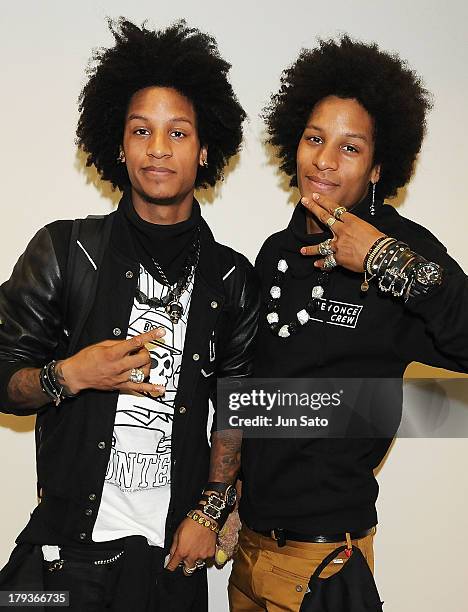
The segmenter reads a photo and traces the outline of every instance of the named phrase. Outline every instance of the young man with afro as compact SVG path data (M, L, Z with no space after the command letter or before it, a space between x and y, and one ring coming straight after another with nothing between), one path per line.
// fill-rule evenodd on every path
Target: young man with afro
M229 64L220 57L214 38L180 22L156 32L122 19L110 26L116 45L95 52L88 81L80 96L77 144L103 179L124 193L116 211L104 217L50 223L36 234L17 263L10 279L0 287L0 379L1 411L18 415L37 414L36 435L39 502L0 577L1 588L69 591L71 610L203 611L207 609L206 559L213 557L218 532L235 503L234 483L239 465L239 439L234 433L212 429L211 450L207 438L209 398L215 403L216 379L225 376L246 376L250 373L259 299L253 268L242 255L215 241L194 197L194 188L216 185L228 161L239 149L245 115L228 80Z
M282 169L302 194L287 228L267 238L256 260L263 296L253 376L261 378L317 378L394 379L401 391L401 379L409 362L416 361L467 373L468 367L467 277L438 240L427 229L403 217L384 201L409 181L423 138L430 97L416 74L398 57L380 50L375 44L366 44L344 36L338 40L322 41L316 49L302 51L296 62L282 74L280 91L273 96L265 116L272 144L277 146ZM389 426L376 438L371 421L370 436L295 438L285 432L283 439L248 439L245 434L242 449L242 496L239 509L243 524L230 582L230 599L232 612L296 610L327 610L340 611L382 610L369 569L373 569L373 536L377 518L375 506L379 488L373 473L387 452L401 416L401 399L398 394L386 415L382 382L373 385L370 406L378 416L390 417ZM329 554L321 578L334 577L333 581L314 582L305 598L310 578ZM352 579L359 559L363 582ZM336 590L334 604L327 603L326 591ZM355 558L348 572L347 562L350 555ZM411 525L402 525L402 539Z

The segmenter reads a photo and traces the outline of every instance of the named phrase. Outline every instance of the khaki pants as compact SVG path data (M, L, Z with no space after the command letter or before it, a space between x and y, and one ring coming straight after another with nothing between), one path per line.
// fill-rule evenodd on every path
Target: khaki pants
M284 547L278 547L275 540L260 535L243 526L239 538L239 548L234 558L233 567L229 582L229 599L231 612L297 612L308 587L309 578L326 555L347 542L318 544L288 541ZM363 538L351 542L361 550L373 572L373 533ZM340 570L347 559L345 553L341 553L338 558L341 562L329 564L320 577L327 578Z

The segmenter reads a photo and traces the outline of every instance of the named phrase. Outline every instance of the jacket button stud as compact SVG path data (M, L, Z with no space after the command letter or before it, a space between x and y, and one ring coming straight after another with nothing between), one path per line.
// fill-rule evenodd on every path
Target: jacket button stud
M87 516L91 516L93 512L92 509L86 509L85 511L85 515Z
M216 301L212 301L211 303L211 307L214 309L216 309L218 307L218 303Z
M91 493L88 498L91 501L95 501L96 499L96 494L92 493Z
M98 444L98 448L101 450L105 449L106 445L106 444L104 441L100 441Z
M120 336L121 334L121 329L117 327L113 329L113 335L116 336Z
M186 412L186 408L185 406L181 406L179 409L179 413L181 414L185 414Z
M195 353L192 357L194 361L198 361L200 357L199 354Z
M80 533L79 536L80 539L83 540L86 538L86 533L82 532L84 533Z
M129 279L133 278L133 272L130 270L126 272L126 278Z

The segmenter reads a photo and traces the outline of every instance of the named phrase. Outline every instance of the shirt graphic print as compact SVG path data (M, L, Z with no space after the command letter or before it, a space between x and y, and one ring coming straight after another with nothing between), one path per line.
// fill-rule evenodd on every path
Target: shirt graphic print
M150 545L163 546L164 542L165 523L170 499L171 441L175 399L179 378L193 283L193 279L180 298L183 314L177 324L172 323L164 308L155 309L147 305L140 304L135 297L128 329L128 338L158 327L164 327L166 333L161 343L146 345L151 355L150 382L165 385L165 395L157 399L136 394L120 393L117 404L111 451L105 481L102 499L93 533L93 540L102 542L132 535L144 535ZM169 289L152 277L144 268L140 266L139 287L145 296L163 298Z

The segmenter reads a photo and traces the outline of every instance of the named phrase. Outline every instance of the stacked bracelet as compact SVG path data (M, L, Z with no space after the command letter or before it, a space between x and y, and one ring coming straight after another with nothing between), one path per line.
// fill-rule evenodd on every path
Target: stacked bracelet
M223 499L214 493L210 493L209 495L203 494L201 499L197 507L198 510L202 512L207 516L216 521L217 525L222 528L228 517L232 509L231 507L227 506Z
M55 374L55 366L57 362L54 360L44 366L40 371L39 378L42 391L58 406L64 398L69 397L73 396L64 392L64 387L57 382Z
M394 241L394 239L387 236L382 236L376 240L369 250L364 260L363 266L365 271L366 269L368 273L372 275L372 265L374 260L376 256L381 250L385 248L385 245L390 243Z
M229 483L217 482L209 482L203 491L197 509L210 519L214 520L221 530L231 512L234 508L237 500L237 494L235 486Z
M443 273L442 268L433 262L429 262L422 257L413 252L407 244L394 238L380 237L371 247L364 261L364 267L365 273L369 273L372 277L377 276L379 289L383 292L390 292L393 296L407 299L413 296L427 293L436 286L441 284Z

